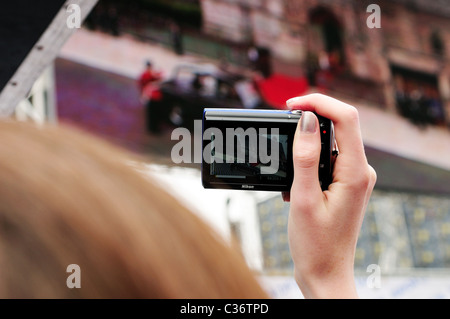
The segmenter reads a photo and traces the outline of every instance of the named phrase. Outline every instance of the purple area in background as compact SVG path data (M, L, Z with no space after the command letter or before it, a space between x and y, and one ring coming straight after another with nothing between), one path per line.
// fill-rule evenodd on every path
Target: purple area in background
M55 71L57 95L58 117L60 122L75 125L135 152L141 153L146 151L146 147L152 138L146 131L145 126L144 109L139 100L139 94L136 84L136 80L86 66L66 60L58 59L55 63Z

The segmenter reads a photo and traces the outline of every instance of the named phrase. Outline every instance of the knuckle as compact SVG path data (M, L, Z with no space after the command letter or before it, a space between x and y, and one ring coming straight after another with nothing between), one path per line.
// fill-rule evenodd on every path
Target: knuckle
M302 168L312 168L318 165L318 161L319 159L316 153L311 151L303 151L295 154L294 153L293 159L296 166Z
M372 183L373 179L373 175L371 170L370 169L369 167L362 172L357 180L359 184L359 185L362 189L367 190L370 186Z
M318 201L312 196L308 196L303 192L299 192L291 196L291 206L294 211L301 212L303 217L309 216L313 216L318 204Z
M368 188L371 182L371 175L369 171L370 170L365 170L367 171L362 174L361 173L361 178L360 182L362 187L366 189Z
M364 192L371 187L372 182L373 180L373 176L370 170L371 169L365 169L360 171L360 172L355 174L350 185L351 188L353 192L358 192L362 191Z
M350 121L355 122L359 122L359 114L358 110L354 106L348 105L348 106L345 111L345 115Z
M372 188L374 186L377 180L377 174L375 170L372 166L369 165L369 171L370 175Z

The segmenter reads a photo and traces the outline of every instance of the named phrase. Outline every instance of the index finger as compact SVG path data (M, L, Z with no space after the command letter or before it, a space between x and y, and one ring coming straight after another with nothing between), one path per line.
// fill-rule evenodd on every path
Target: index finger
M357 109L350 105L330 97L320 94L311 94L305 96L297 97L290 99L286 102L288 108L314 112L331 120L334 124L336 139L339 149L340 157L346 157L348 156L359 161L363 159L366 160L364 150L359 121L359 115Z

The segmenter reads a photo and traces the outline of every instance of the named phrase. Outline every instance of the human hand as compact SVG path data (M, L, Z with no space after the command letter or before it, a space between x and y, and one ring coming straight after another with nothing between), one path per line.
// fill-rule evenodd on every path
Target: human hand
M294 179L290 193L283 194L283 198L290 203L288 230L290 249L294 264L295 278L305 298L358 298L354 280L354 257L357 241L367 204L376 181L376 172L367 162L360 130L358 111L352 106L322 94L313 94L302 97L297 97L287 101L287 108L305 110L295 132L293 149ZM326 191L321 190L318 177L318 169L321 144L318 119L312 112L328 118L334 122L336 140L339 148L339 155L335 160L332 182Z

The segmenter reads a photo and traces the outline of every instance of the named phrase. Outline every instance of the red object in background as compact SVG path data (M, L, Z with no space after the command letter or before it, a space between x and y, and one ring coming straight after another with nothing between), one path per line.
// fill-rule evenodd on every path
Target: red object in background
M159 72L154 72L150 70L146 70L140 75L139 80L138 80L141 91L145 88L147 84L160 80L162 78L162 74Z
M152 83L148 83L148 84L144 86L142 92L142 96L143 96L150 100L157 101L158 101L162 99L162 94L158 86Z
M274 74L269 77L255 82L264 100L270 105L277 109L286 109L286 100L287 100L293 97L305 94L308 89L308 83L306 78L302 77L295 78L280 74Z
M161 72L154 72L148 69L140 75L138 82L141 92L141 95L149 100L157 101L162 99L162 94L159 89L155 82L159 81L162 77Z

